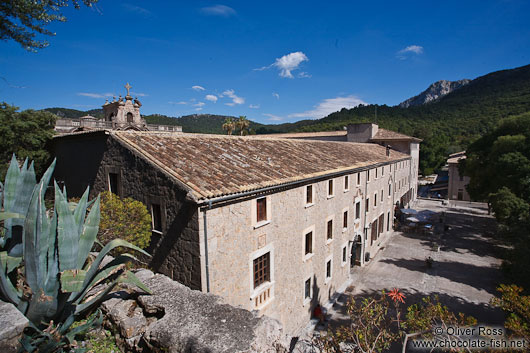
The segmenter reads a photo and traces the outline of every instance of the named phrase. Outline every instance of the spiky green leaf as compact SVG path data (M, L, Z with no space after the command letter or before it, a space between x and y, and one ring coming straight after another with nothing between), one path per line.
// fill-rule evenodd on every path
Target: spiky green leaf
M67 270L61 272L60 275L61 291L64 293L78 292L82 290L83 285L87 272L83 270L77 269Z

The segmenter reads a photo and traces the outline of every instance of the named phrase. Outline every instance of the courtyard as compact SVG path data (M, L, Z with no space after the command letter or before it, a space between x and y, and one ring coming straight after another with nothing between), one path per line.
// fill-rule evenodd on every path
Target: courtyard
M397 287L405 295L407 305L417 302L421 297L437 295L442 303L446 305L454 312L462 312L476 318L480 324L502 325L503 315L501 311L490 306L489 301L496 293L496 287L501 281L500 260L497 255L499 248L493 236L494 218L489 215L485 204L453 201L446 205L439 201L418 200L413 207L418 211L427 210L436 212L433 218L435 229L434 235L421 234L410 232L396 232L386 240L382 248L364 268L354 267L351 274L351 284L328 311L328 320L325 325L318 325L315 331L324 331L349 322L346 310L346 306L351 297L359 298L380 293L382 289L390 290ZM430 256L433 260L432 267L428 268L426 260ZM444 223L439 220L442 216L442 212L446 213Z

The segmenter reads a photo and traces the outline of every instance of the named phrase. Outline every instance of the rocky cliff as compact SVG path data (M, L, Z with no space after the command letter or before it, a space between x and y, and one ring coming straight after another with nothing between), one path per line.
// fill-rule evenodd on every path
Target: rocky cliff
M422 105L431 102L435 101L457 89L458 89L472 81L468 79L464 79L456 81L448 81L444 80L438 81L432 84L424 91L418 95L408 99L403 102L399 104L399 107L404 108L411 106Z

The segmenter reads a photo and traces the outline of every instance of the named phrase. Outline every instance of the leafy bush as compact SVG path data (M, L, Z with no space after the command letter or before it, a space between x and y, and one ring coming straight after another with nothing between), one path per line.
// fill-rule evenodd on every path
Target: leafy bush
M118 238L123 239L140 248L144 249L149 245L151 237L151 216L143 203L130 198L121 199L120 197L110 192L103 192L101 195L101 217L98 235L98 239L102 244L106 244L111 241Z

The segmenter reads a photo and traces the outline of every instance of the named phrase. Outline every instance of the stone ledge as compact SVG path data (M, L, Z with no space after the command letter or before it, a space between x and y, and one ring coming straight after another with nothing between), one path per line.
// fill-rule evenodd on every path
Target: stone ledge
M0 301L0 312L2 313L0 316L0 352L7 353L16 352L19 345L19 341L24 329L29 323L27 319L13 304Z

